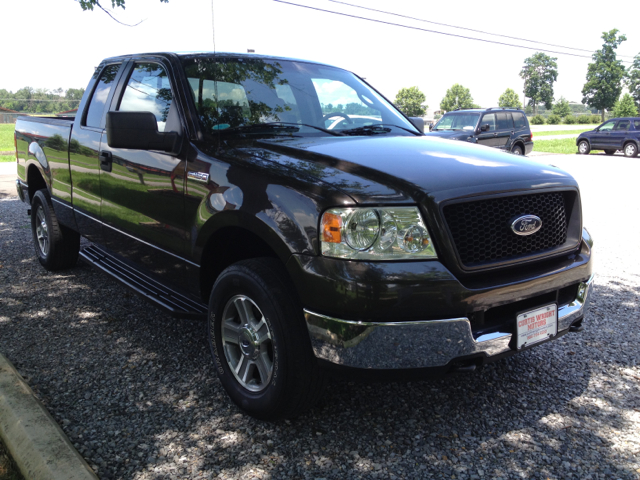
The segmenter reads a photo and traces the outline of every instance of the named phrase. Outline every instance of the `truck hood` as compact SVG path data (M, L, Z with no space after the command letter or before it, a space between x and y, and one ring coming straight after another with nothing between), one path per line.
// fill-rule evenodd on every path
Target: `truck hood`
M525 157L517 156L488 147L462 142L457 142L430 137L381 136L377 137L331 137L279 138L256 141L247 153L282 165L335 187L352 197L357 203L365 203L389 201L413 203L422 201L426 195L437 201L447 198L490 193L501 191L535 189L577 185L573 177L561 170L548 165L536 163Z
M441 131L437 131L425 132L425 136L431 137L435 137L453 139L462 139L466 140L468 137L473 136L474 132L471 130L443 130Z

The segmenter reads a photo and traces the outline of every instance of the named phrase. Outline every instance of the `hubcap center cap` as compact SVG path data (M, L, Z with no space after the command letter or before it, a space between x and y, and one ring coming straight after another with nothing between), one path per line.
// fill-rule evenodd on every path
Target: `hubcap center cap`
M243 355L252 358L256 358L259 352L260 345L259 338L256 331L248 325L244 325L239 331L238 342Z

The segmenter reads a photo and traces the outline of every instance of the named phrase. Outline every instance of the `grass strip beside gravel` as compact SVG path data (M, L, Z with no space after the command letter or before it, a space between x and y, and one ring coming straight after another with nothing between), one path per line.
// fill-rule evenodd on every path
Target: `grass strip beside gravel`
M15 124L0 124L0 152L15 152L14 136ZM0 155L0 162L7 162L16 161L15 155Z
M15 124L0 124L0 151L15 151L14 136Z

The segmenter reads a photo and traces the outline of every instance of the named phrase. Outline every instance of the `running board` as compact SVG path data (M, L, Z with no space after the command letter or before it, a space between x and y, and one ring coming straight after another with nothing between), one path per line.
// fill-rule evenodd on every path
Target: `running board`
M170 313L174 317L194 319L207 319L207 305L172 290L102 249L94 245L90 245L80 250L80 257L92 265L105 272L131 288L144 297Z

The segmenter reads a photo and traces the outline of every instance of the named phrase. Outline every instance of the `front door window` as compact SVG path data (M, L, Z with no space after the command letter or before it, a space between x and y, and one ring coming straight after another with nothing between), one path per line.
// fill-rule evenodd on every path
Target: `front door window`
M615 125L616 122L614 121L609 121L601 126L599 129L600 132L607 132L612 130Z
M120 111L143 112L150 112L155 115L158 125L158 132L164 132L173 97L172 94L168 76L163 67L155 63L140 63L135 66L132 72L118 109Z

